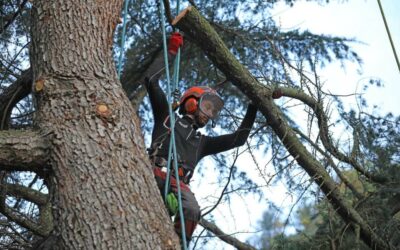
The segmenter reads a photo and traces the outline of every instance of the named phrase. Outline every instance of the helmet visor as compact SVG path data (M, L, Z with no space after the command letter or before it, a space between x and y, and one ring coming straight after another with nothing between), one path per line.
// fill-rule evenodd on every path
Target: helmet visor
M218 116L220 112L223 107L224 103L220 97L216 94L212 93L207 93L203 95L202 96L199 103L199 107L201 111L211 119L216 119Z

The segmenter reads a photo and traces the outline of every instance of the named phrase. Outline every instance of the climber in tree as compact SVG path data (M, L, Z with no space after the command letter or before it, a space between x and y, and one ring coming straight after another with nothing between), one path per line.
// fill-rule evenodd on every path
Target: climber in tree
M234 133L213 137L203 135L196 130L203 127L211 120L215 120L223 106L223 101L215 90L209 87L203 86L194 86L185 91L180 100L178 109L181 116L176 118L175 127L175 140L178 159L182 204L187 242L190 242L193 233L201 215L199 206L195 198L188 185L197 164L202 158L208 155L216 154L243 145L249 136L250 130L255 120L257 110L255 106L250 103L246 114L240 126ZM154 174L159 188L162 194L164 194L164 190L170 140L170 124L168 102L165 94L159 86L158 80L164 69L164 64L161 57L154 60L146 73L145 85L147 89L154 116L154 126L152 134L152 142L149 150L150 158L154 166ZM169 39L168 50L169 59L173 58L183 43L183 37L178 33L173 33ZM180 236L181 230L179 212L175 220L175 230ZM171 177L171 191L177 195L177 185L175 177Z

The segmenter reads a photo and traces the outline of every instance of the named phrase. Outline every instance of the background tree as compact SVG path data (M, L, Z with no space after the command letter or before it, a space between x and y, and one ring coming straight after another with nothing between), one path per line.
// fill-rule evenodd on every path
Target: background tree
M359 231L350 231L350 225L339 218L326 199L319 196L319 200L309 203L303 202L296 216L297 225L293 225L297 232L289 237L282 234L282 227L266 226L271 221L269 217L262 217L261 228L264 233L253 242L268 242L262 245L262 249L370 249L360 238ZM355 199L355 192L350 189L346 183L342 182L339 188L348 200L355 201L354 205L363 217L367 218L371 226L384 237L385 241L389 242L394 246L398 246L400 242L399 233L399 197L397 185L393 186L393 182L382 185L376 185L358 175L353 169L341 172L352 184L358 194L367 194L360 200ZM351 112L346 115L350 124L356 124L360 143L359 147L362 152L366 165L379 167L383 174L397 178L399 174L398 168L399 128L399 119L390 114L383 117L377 117L366 114L361 117L355 117L355 112ZM272 221L279 221L274 224L284 224L275 216ZM265 215L273 214L266 210Z
M26 1L9 1L2 2L2 17L1 44L4 48L1 61L2 87L0 109L3 129L32 125L31 115L35 109L34 127L41 130L5 131L0 136L2 180L1 207L3 236L0 241L6 246L27 246L44 237L47 243L58 242L62 247L88 244L92 245L104 239L107 248L130 244L138 248L166 248L177 243L168 223L162 230L156 229L168 220L152 180L135 114L120 89L111 56L112 33L117 23L121 3L92 3L82 6L70 1L51 6L36 0L32 6ZM342 220L355 228L367 245L379 248L390 248L383 238L384 233L372 227L373 218L364 215L355 204L368 196L367 190L359 191L339 168L354 168L360 177L378 187L397 184L395 177L384 172L371 163L366 170L360 146L358 127L350 124L350 118L341 120L355 136L351 137L353 150L347 151L329 131L340 124L330 121L325 103L333 103L341 107L339 100L325 93L316 75L317 69L333 60L361 62L360 58L349 48L350 39L318 35L297 30L283 32L268 16L268 11L277 1L231 1L229 5L224 1L189 1L201 11L192 10L177 25L186 35L180 86L206 82L218 87L226 98L226 109L221 118L221 130L232 130L235 123L231 116L240 116L249 99L258 104L263 115L258 121L256 145L250 147L272 152L274 165L281 178L285 178L300 192L313 183L320 187L326 196L332 211L338 211ZM127 51L121 83L134 108L138 108L145 94L140 84L147 66L161 50L157 3L150 1L135 1L129 5L128 35L132 47ZM217 171L231 180L227 183L222 199L229 200L229 194L236 190L240 192L260 192L260 187L244 173L237 172L235 166L226 169L227 159L223 156L215 157ZM278 107L272 102L271 95L289 97L299 101L309 115L308 131L302 131L286 106ZM145 114L149 107L145 103L139 110L145 132L152 126ZM293 177L293 169L299 169L309 174L308 183ZM337 191L341 182L351 190L352 195L348 196ZM32 82L38 105L34 109L29 94ZM28 43L31 48L30 59L33 71L26 64ZM253 14L247 18L232 14L240 11ZM202 226L216 233L215 228L204 220ZM32 171L36 174L24 176L13 171ZM102 204L100 211L92 211L93 204ZM91 237L83 238L90 232L102 232ZM329 173L324 169L330 165L336 173ZM86 220L92 213L97 215L93 221ZM191 23L193 17L203 21ZM82 189L82 182L91 187ZM297 1L285 1L292 6ZM319 129L318 136L310 132ZM207 17L211 27L201 16ZM117 34L113 42L120 42ZM83 31L83 26L93 32ZM346 117L344 110L339 115Z

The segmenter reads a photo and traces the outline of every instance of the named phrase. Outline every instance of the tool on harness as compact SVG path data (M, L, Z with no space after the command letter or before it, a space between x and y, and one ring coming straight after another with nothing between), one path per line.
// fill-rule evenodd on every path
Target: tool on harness
M189 169L184 167L184 161L180 160L178 160L178 173L180 181L181 181L185 184L189 184L190 180L193 175L193 171ZM153 166L158 167L162 169L166 169L167 167L168 162L167 161L165 158L154 155L150 155L150 158L153 164ZM174 171L171 171L172 176L175 177L176 177ZM172 170L172 167L170 167L170 170Z
M178 201L174 193L170 192L169 192L167 196L165 201L166 205L167 208L170 216L175 216L178 211Z
M183 46L183 37L179 32L175 32L173 33L172 33L169 39L168 48L168 53L173 54L171 55L175 55L177 54L180 47Z
M174 100L172 104L172 107L173 111L176 111L178 108L180 104L179 99L181 95L180 91L177 89L175 89L172 94L173 96L173 100Z

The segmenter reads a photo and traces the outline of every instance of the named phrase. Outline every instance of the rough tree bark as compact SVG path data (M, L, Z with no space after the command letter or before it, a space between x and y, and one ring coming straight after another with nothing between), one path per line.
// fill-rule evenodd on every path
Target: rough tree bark
M381 237L380 238L368 224L343 196L339 192L337 185L322 166L302 144L291 127L287 123L285 118L279 108L274 102L272 98L273 88L260 84L250 73L233 55L226 46L217 33L207 21L201 15L194 7L189 7L182 12L178 16L172 23L187 35L197 39L193 39L215 65L225 74L228 79L255 103L266 118L268 124L280 139L290 153L299 164L323 191L331 204L335 207L342 218L350 224L359 226L362 238L372 249L389 249L391 248Z
M48 155L50 148L50 144L48 138L52 135L39 133L36 131L28 131L10 130L8 131L0 131L0 159L1 165L0 170L17 171L29 171L42 172L48 160Z
M34 81L33 89L36 100L37 116L35 120L35 126L51 135L48 139L51 145L48 157L51 170L49 181L50 197L53 207L54 229L51 234L59 249L179 249L179 243L166 212L152 174L151 167L146 154L138 120L118 80L112 56L113 33L119 17L122 0L99 1L58 0L54 1L34 0L32 10L32 46L30 55Z

